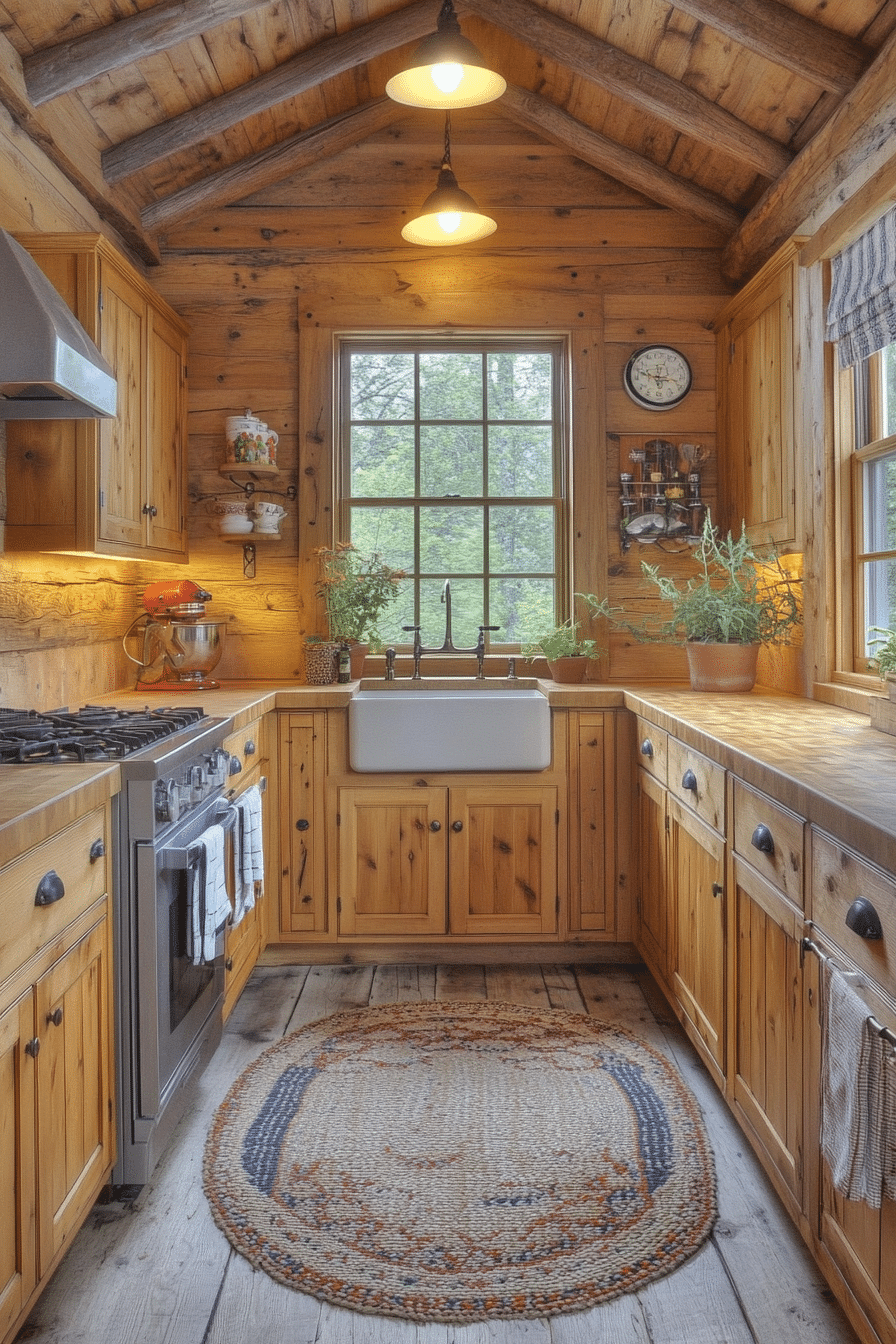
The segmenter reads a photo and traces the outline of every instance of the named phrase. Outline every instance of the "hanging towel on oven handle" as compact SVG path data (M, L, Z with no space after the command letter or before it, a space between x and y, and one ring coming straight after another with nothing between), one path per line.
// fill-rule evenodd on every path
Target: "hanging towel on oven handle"
M236 823L233 830L234 882L235 886L233 918L233 924L237 925L253 907L256 899L256 884L264 884L264 865L261 791L255 784L234 799L233 806L236 812Z
M194 841L192 847L196 852L196 860L189 869L190 883L190 922L189 957L194 965L208 964L215 959L219 934L229 918L231 910L226 881L224 828L216 824L211 826Z

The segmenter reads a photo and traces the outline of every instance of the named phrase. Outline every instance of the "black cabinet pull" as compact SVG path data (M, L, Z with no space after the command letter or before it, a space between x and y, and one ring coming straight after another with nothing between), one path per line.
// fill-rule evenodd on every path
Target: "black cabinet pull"
M693 770L687 769L682 778L682 787L687 791L697 792L697 780Z
M653 759L654 755L654 749L652 741L648 738L642 741L640 748L640 753L645 757Z
M228 972L232 971L233 967L233 962L232 958L228 957L225 961L225 968Z
M463 821L457 820L452 823L452 830L456 833L462 832L463 828Z
M97 838L91 846L89 853L89 860L91 864L96 862L105 856L106 852L105 844L103 838Z
M257 749L255 741L251 738L246 740L243 750L244 750L244 755L249 756L255 754Z
M41 879L36 890L34 906L47 906L63 898L65 894L65 886L55 870L50 870Z
M849 908L845 917L845 921L848 928L864 940L875 941L883 939L883 929L879 915L872 903L866 897L858 897Z
M438 820L432 820L430 823L430 828L431 832L439 832L441 829L441 822Z
M751 845L761 852L769 855L773 855L775 851L775 846L773 837L771 832L767 826L763 824L758 824L751 837Z
M310 827L310 822L306 819L303 818L296 821L295 826L296 829L301 832L307 831Z
M24 1049L26 1054L32 1058L36 1058L40 1050L40 1040L38 1037L34 1037L25 1044Z
M52 1012L47 1014L47 1022L57 1027L61 1026L63 1019L63 1008L59 1006Z
M722 884L713 882L711 890L714 898L720 898L724 893L724 888Z

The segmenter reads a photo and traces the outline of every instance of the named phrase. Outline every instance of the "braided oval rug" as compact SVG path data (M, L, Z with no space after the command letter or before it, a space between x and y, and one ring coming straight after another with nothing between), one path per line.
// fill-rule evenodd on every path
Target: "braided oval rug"
M216 1222L240 1254L283 1284L353 1310L416 1320L463 1323L494 1318L541 1317L582 1310L644 1285L681 1265L707 1238L716 1214L713 1162L696 1102L672 1065L629 1033L581 1015L491 1002L391 1004L338 1014L302 1028L263 1053L239 1078L215 1115L204 1158L205 1187Z

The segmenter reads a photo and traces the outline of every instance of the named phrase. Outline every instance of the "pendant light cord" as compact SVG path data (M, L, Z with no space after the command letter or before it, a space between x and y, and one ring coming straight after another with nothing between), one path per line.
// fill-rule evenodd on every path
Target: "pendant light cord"
M450 133L450 110L446 110L445 135L443 162L443 167L451 168Z

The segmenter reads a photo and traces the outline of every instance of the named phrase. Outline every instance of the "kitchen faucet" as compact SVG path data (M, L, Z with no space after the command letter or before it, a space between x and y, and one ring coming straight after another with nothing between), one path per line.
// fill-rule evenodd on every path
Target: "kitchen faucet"
M414 667L412 680L421 680L420 662L423 655L445 653L474 654L477 659L477 678L484 679L485 632L501 629L499 625L480 625L477 643L474 647L458 648L453 644L452 629L452 613L450 580L445 579L440 601L446 607L445 626L445 634L442 647L423 647L420 637L421 626L417 625L407 625L402 627L403 631L414 633L413 653Z

